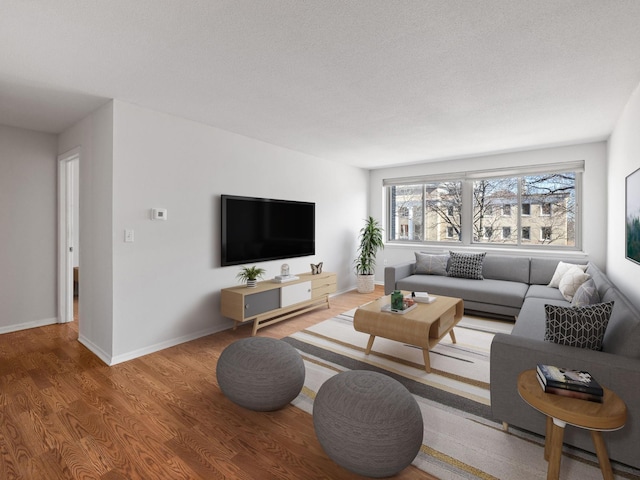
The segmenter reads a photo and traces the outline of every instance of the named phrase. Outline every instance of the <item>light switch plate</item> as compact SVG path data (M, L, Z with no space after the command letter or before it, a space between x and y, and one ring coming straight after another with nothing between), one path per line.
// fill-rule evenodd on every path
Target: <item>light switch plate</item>
M130 243L134 242L134 230L132 229L125 229L124 236L124 241L128 243Z

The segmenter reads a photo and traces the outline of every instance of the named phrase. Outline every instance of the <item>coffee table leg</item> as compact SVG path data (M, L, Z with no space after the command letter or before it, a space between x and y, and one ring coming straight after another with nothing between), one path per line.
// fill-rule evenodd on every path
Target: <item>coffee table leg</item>
M452 328L449 333L451 339L454 344L456 343L456 339L455 334L453 328Z
M605 480L613 480L613 475L607 451L606 445L604 442L601 432L591 430L591 436L594 443L602 474Z
M566 423L554 418L551 430L550 458L548 467L547 480L557 480L559 477L561 461L564 430Z
M367 346L365 352L366 356L367 355L370 353L375 337L374 335L370 335Z
M427 348L423 348L423 355L425 366L425 370L427 373L431 373L430 360L429 353L429 349Z

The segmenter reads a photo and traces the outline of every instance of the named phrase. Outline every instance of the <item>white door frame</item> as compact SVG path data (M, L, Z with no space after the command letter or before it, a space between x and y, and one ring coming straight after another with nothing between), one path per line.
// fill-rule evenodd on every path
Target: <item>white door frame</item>
M58 156L58 323L64 323L73 321L73 249L78 247L73 245L74 231L78 226L74 224L74 182L72 162L80 159L80 148L78 147Z

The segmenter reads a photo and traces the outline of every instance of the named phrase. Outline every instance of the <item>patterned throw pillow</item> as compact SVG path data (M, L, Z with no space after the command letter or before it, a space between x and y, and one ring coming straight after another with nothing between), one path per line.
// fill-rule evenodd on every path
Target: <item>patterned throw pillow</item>
M571 302L571 306L583 306L595 304L600 302L600 297L594 281L593 279L589 279L579 287L574 296Z
M435 255L418 252L415 252L416 262L415 274L425 274L447 276L447 265L449 258L448 254Z
M482 269L483 262L486 252L474 254L466 253L457 253L450 250L451 261L448 272L448 276L453 277L483 280Z
M586 274L583 270L578 267L571 267L563 276L558 287L560 292L567 301L572 301L574 295L581 285L590 279L590 275Z
M545 305L546 323L544 340L559 344L595 350L601 350L604 336L614 304L611 302L581 307L567 307L552 305Z
M552 278L552 279L548 285L549 287L558 288L561 280L564 275L567 271L573 267L577 267L582 269L583 273L587 269L587 265L581 265L563 262L561 260L557 265L556 269Z

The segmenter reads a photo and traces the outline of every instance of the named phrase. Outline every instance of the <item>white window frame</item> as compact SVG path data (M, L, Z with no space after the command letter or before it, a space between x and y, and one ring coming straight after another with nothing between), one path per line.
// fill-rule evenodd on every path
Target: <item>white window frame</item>
M460 233L460 240L456 243L451 241L447 231L447 240L443 239L428 241L401 240L386 238L384 243L401 245L406 244L431 245L440 247L458 244L462 246L481 246L485 249L509 249L532 248L549 250L578 251L582 250L582 189L584 166L584 160L579 161L515 167L498 169L448 173L439 175L430 175L415 177L392 178L383 180L383 188L394 186L416 185L423 183L431 183L457 181L462 181L462 200L460 216L462 229ZM533 228L529 226L530 235L528 239L522 238L522 226L519 220L523 217L530 217L533 204L529 201L529 215L520 211L523 204L518 202L517 220L516 232L518 233L516 243L473 242L473 181L484 178L515 177L522 177L538 174L571 172L575 173L575 205L573 213L575 218L574 235L574 245L557 245L545 243L538 245L531 242ZM387 188L385 213L388 226L392 218L391 207L391 188ZM510 237L513 237L513 225ZM553 202L550 210L553 212ZM387 229L387 236L391 233Z

